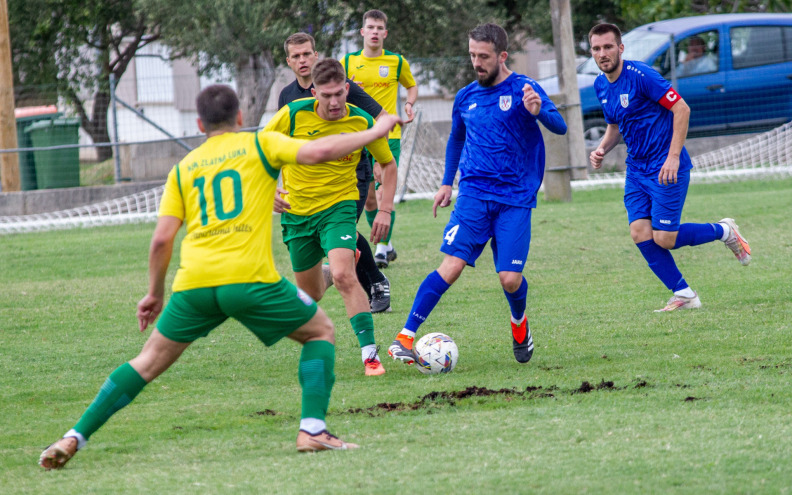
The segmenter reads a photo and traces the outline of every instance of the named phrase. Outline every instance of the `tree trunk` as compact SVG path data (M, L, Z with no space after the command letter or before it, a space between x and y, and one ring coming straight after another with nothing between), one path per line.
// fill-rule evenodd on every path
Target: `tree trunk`
M240 109L242 110L244 127L258 127L263 115L264 115L272 86L275 80L275 67L271 51L267 50L259 54L243 58L237 64L237 85L240 102Z
M108 130L108 111L110 103L110 95L108 91L100 90L95 93L93 107L92 116L88 126L84 126L85 131L90 135L94 143L106 143L110 142L110 138ZM97 156L99 162L105 161L113 157L112 147L107 146L96 147Z

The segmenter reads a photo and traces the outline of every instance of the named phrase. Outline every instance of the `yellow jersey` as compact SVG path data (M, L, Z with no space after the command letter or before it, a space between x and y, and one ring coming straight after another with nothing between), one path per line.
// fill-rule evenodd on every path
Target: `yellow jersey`
M362 50L354 53L347 54L341 61L348 77L360 86L390 114L398 115L397 108L398 87L399 83L406 88L410 88L416 85L408 61L398 54L383 50L380 56L372 58L365 57ZM397 126L389 134L389 139L401 139L401 126Z
M302 216L312 215L342 201L359 199L357 184L356 168L360 158L361 150L357 150L352 153L334 160L310 166L297 166L290 164L283 168L283 186L289 193L286 199L291 205L289 213ZM361 109L351 104L346 103L347 115L339 120L331 121L322 119L316 111L318 103L315 98L306 98L293 101L281 108L265 127L264 131L273 131L296 138L311 140L330 135L356 132L368 129L374 125L374 118ZM380 138L366 146L379 163L388 163L394 159L386 139Z
M227 132L210 138L203 144L191 152L169 172L158 215L180 218L186 226L186 234L181 245L181 262L172 286L174 291L241 283L273 283L280 280L272 254L272 209L279 171L287 163L295 163L298 150L305 142L274 133Z

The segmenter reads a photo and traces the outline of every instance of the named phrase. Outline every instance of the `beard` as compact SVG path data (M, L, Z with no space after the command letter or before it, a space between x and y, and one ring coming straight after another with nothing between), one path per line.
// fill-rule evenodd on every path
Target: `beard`
M489 73L482 74L477 71L477 80L480 85L484 87L489 87L493 85L495 81L498 77L500 73L500 69L499 65L496 65L493 71Z
M598 62L597 65L604 73L609 74L617 70L620 64L620 55L621 54L617 53L614 58L611 59L612 65L608 70L605 70Z

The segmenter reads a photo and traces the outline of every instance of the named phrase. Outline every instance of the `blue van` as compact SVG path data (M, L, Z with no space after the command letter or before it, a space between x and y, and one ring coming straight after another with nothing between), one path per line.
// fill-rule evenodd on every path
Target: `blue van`
M639 27L623 35L624 59L644 61L671 82L691 108L689 131L691 137L767 130L792 120L792 14L723 14L691 17L656 22ZM600 72L593 58L589 59L577 68L586 143L593 146L601 139L606 124L592 84ZM549 95L559 92L557 76L537 81Z

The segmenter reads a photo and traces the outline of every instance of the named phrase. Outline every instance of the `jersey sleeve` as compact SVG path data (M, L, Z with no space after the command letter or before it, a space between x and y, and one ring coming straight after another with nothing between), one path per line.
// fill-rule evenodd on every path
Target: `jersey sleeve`
M649 66L644 66L641 68L644 75L638 79L641 81L641 87L647 97L653 101L658 102L665 96L668 91L672 88L670 82L665 79L657 72Z
M382 106L378 103L353 81L347 80L349 84L349 92L347 100L350 103L360 108L370 115L374 117L378 116L382 110Z
M170 171L167 178L163 195L160 204L158 216L172 216L178 218L183 221L185 218L185 210L184 203L178 179L179 179L178 169L179 165L175 165Z
M376 162L382 164L386 164L395 159L390 149L387 138L383 137L376 140L365 147L370 151Z
M399 76L399 83L406 88L411 88L416 85L416 83L411 71L409 63L406 59L402 57L402 65L401 72Z
M289 108L287 104L277 112L264 127L263 131L272 132L278 132L288 136L290 133L290 125Z
M267 131L266 129L256 134L257 143L262 154L270 166L275 169L279 169L288 164L297 164L297 154L302 146L309 142L308 141L289 137L279 132Z
M539 84L532 80L527 81L539 95L542 101L540 112L536 117L548 130L556 134L562 135L567 132L567 126L562 116L558 111L556 106ZM522 105L524 109L526 107Z
M464 147L466 136L466 127L460 113L459 104L461 92L457 94L454 102L452 112L452 125L446 149L444 178L441 185L452 185L457 172L461 155Z

